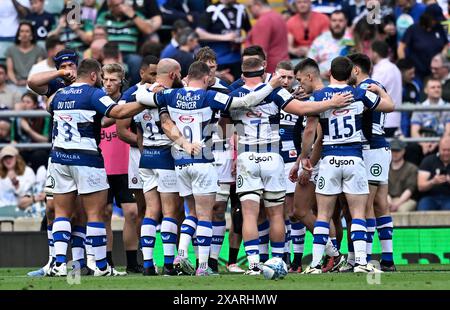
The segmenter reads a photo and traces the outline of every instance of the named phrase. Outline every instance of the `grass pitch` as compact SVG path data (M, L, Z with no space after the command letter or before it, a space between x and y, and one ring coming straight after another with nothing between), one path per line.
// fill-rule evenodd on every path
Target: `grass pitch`
M0 269L0 290L255 290L371 290L450 290L450 265L405 265L398 267L398 272L381 274L379 280L368 274L341 274L337 273L317 275L311 275L289 274L284 280L272 281L266 280L262 276L251 276L237 275L224 272L219 276L214 276L201 278L197 277L164 277L160 276L152 277L144 277L140 275L129 275L124 277L104 278L82 277L79 285L69 285L66 278L30 278L25 275L31 269L19 268L6 268ZM369 284L375 282L380 284Z

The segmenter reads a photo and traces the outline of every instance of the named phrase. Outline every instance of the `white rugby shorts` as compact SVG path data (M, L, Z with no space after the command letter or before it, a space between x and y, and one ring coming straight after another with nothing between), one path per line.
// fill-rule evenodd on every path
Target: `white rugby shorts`
M316 186L316 193L327 195L337 195L341 193L356 194L369 194L368 182L365 165L362 158L353 156L337 156L329 155L322 159L320 165L318 179Z

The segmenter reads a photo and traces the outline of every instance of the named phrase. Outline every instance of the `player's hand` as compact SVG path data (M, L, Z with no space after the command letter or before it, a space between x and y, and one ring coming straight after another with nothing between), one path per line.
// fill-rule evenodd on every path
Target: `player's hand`
M281 75L273 74L271 79L269 83L274 89L280 87L281 87L282 83L282 79Z
M70 84L75 82L76 80L76 75L74 71L72 70L66 70L62 69L58 71L60 72L60 77L64 79L66 82L70 83Z
M381 87L376 84L369 84L368 88L367 86L367 90L368 90L379 95L382 94L383 90Z
M311 176L311 172L307 170L304 169L300 172L298 182L299 184L304 186L308 184L310 180Z
M334 108L339 108L347 106L353 102L353 94L349 93L337 93L336 95L335 93L331 99L331 106Z
M308 95L304 90L302 86L300 86L295 89L295 90L292 94L292 95L295 99L302 100L307 97L308 97Z
M298 176L299 166L296 162L290 170L289 175L289 180L294 183L298 181Z
M202 144L201 144L197 142L192 143L186 142L188 143L183 144L183 148L186 153L192 155L196 156L200 154L202 150Z
M152 92L157 93L158 93L164 90L165 89L163 85L162 87L162 85L158 83L153 89Z

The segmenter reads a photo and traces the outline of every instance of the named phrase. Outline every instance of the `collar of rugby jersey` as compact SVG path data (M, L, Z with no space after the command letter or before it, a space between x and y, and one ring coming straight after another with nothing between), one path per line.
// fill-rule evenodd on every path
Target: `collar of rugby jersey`
M350 85L344 84L331 84L329 85L328 86L328 87L333 88L338 88L338 89L347 87Z
M250 91L253 91L262 85L264 85L264 83L260 82L262 83L260 83L253 87L249 87L249 86L244 85L241 87Z

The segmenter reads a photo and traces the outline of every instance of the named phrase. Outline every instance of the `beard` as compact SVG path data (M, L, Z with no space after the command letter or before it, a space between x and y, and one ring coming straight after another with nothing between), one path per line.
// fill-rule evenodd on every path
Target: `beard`
M357 81L355 76L352 75L348 80L348 82L347 80L348 85L356 86Z
M332 35L334 39L341 39L345 34L346 28L344 28L340 31L336 31L332 29L330 29Z
M177 76L173 81L172 88L183 88L184 86L180 78Z
M97 79L94 85L94 87L98 88L102 88L102 80L101 79Z

